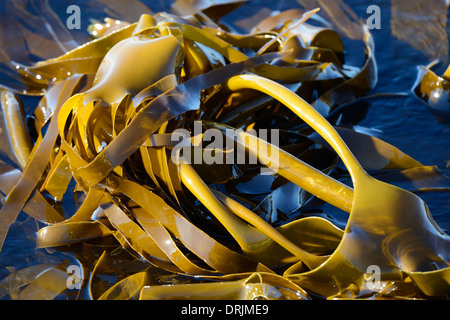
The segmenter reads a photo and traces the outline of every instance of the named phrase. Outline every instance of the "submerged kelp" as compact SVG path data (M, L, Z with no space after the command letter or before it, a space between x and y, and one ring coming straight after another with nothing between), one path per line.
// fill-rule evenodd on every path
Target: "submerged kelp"
M287 10L262 21L247 35L232 30L219 18L242 1L217 1L217 5L176 1L173 13L142 14L137 22L109 20L94 23L88 30L95 39L58 57L16 68L30 94L44 93L27 127L20 95L23 91L4 88L2 95L2 110L10 144L10 163L1 163L0 178L3 205L0 211L0 247L6 250L8 230L22 210L38 223L36 242L40 263L13 271L0 282L0 295L15 299L50 299L65 291L69 298L116 299L172 299L177 298L238 299L383 298L441 298L450 292L450 238L436 225L425 203L408 190L447 189L449 180L435 167L425 166L388 143L350 128L333 128L332 123L343 114L342 107L366 95L377 83L373 38L368 29L360 25L365 61L360 67L345 64L345 49L340 35L317 17L321 11ZM254 136L258 130L280 136ZM54 248L63 254L49 258ZM373 269L381 279L373 283ZM392 185L401 181L405 190ZM173 152L181 146L184 154ZM205 161L207 155L217 162Z

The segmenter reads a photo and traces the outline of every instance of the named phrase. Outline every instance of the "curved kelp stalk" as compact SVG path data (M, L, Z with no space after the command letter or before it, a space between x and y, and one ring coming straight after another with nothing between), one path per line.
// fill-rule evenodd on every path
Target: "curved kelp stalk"
M18 218L23 210L40 229L31 240L36 247L27 259L37 264L15 272L0 281L1 297L51 299L62 293L71 298L108 299L286 299L385 297L439 297L449 293L449 238L434 222L425 203L411 192L447 191L450 180L435 167L425 166L388 143L350 128L335 128L333 122L344 106L364 96L376 85L377 77L373 40L368 29L361 26L365 59L360 67L345 65L344 41L317 14L318 10L289 10L265 19L246 34L235 33L219 18L243 1L221 1L222 6L179 0L172 9L191 14L143 14L136 23L107 19L88 28L94 39L55 58L27 66L17 64L16 71L30 95L43 94L32 115L26 115L20 92L1 85L1 137L8 141L0 149L0 255L8 255L12 240L7 235L29 225ZM65 289L68 269L81 270L69 294ZM371 286L368 276L375 267L379 272L381 286ZM403 289L388 293L390 287ZM430 98L432 91L421 90Z
M450 119L450 112L448 103L449 99L450 83L450 65L441 76L439 76L431 70L432 64L429 66L419 66L419 74L416 83L413 88L416 95L428 104L433 112L440 121L447 123Z
M270 80L250 75L232 77L227 83L230 90L255 89L275 97L289 107L325 139L339 155L348 169L352 178L354 193L351 213L341 242L336 250L324 264L314 270L296 275L294 267L286 272L290 279L294 279L305 288L310 286L320 294L330 295L347 290L352 290L352 285L360 288L366 271L372 265L379 266L383 279L393 280L402 277L402 272L411 277L425 294L432 296L442 295L448 292L450 270L449 259L450 237L439 228L434 221L425 202L415 195L407 191L385 183L370 177L364 170L335 130L318 112L293 93ZM328 282L335 284L322 289L335 291L321 292L315 281L321 283ZM422 278L436 278L432 287ZM332 270L340 269L339 274L334 274Z

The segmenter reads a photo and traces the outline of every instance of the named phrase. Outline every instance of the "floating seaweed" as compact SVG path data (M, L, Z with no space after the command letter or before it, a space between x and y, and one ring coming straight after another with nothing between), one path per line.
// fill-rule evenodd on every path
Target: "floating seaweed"
M429 67L420 66L419 71L419 75L414 90L418 97L419 97L427 103L437 118L444 122L448 122L450 118L450 95L449 97L450 83L449 79L450 71L448 67L443 75L439 76L431 70L432 65L428 66Z
M67 293L68 298L115 299L244 299L379 298L441 298L450 292L450 237L434 222L424 201L410 191L449 188L448 178L435 167L424 165L384 141L349 128L334 128L333 122L342 107L366 95L376 85L377 77L373 38L367 28L360 26L365 57L363 66L347 66L341 35L317 19L318 9L309 11L289 10L263 20L248 34L237 33L221 21L221 16L243 1L196 2L176 1L177 13L142 14L138 21L96 22L88 29L94 39L59 56L17 68L29 95L43 94L28 125L21 99L25 92L4 87L1 100L9 144L9 163L1 162L0 249L7 247L6 235L22 210L38 224L36 251L55 248L64 258L43 256L40 263L12 272L0 282L0 296L15 299L52 299L67 290L68 271L74 266L83 272L73 279L77 294ZM278 139L254 135L256 131L280 134ZM380 282L373 284L370 270L377 267ZM194 161L198 154L218 161ZM405 188L392 185L402 182Z

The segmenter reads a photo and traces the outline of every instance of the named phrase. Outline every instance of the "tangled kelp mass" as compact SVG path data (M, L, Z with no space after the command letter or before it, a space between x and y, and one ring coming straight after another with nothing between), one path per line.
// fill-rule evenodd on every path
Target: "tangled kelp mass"
M0 249L8 250L8 232L23 210L38 226L34 241L37 247L33 264L19 268L10 267L0 283L0 296L15 299L52 299L63 293L69 298L116 299L205 299L418 298L443 298L450 292L450 238L434 221L425 203L412 192L447 191L449 179L434 166L425 166L390 144L353 128L332 126L344 113L343 107L368 95L378 80L372 35L366 27L359 26L364 60L361 66L348 66L342 37L320 17L320 10L291 9L261 20L248 34L237 33L220 19L241 1L219 1L217 5L176 1L173 13L142 14L137 22L108 19L88 27L93 40L56 57L27 66L16 64L23 87L2 86L2 111L10 145L8 162L1 162ZM436 76L429 70L419 82L415 92L433 107L435 88L448 92L442 81L428 80ZM21 96L42 94L31 118L27 123ZM228 159L238 148L245 159L253 157L258 161L189 161L198 154L219 160ZM251 134L259 130L279 134L278 140ZM186 133L182 154L173 151L180 147L176 132Z

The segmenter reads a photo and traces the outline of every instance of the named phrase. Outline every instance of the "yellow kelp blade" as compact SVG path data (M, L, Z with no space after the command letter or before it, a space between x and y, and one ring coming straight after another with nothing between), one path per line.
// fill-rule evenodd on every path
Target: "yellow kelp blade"
M327 259L325 257L321 257L311 254L300 248L270 227L255 215L250 212L244 213L252 223L267 231L265 233L258 229L251 226L240 220L235 216L218 200L214 194L202 180L195 171L192 166L183 162L180 167L180 172L184 185L201 201L232 235L236 240L245 254L258 261L270 267L277 263L284 262L280 256L279 247L275 242L273 238L286 249L304 262L310 269L314 269Z
M353 198L353 189L319 171L285 151L255 136L241 130L234 129L219 123L205 122L207 125L220 130L230 139L235 139L239 145L243 145L247 149L249 153L255 154L257 158L275 172L296 184L307 191L321 199L347 212L351 210ZM262 150L266 152L257 152Z
M397 148L373 136L369 135L345 128L336 128L336 130L362 166L366 171L375 170L406 169L423 166L422 164ZM310 137L310 138L324 145L328 145L324 138L314 132Z
M41 274L56 266L55 264L40 264L31 266L15 271L14 271L0 282L0 299L7 295L14 292L18 289L30 283L34 280Z
M172 264L170 260L165 253L151 237L151 236L144 231L140 226L129 218L117 205L111 204L102 205L102 208L111 223L114 227L127 242L131 248L147 261L158 267L174 272L181 272L178 268Z
M420 66L419 71L419 75L416 83L413 88L417 96L426 102L431 108L431 109L438 119L446 123L450 121L450 109L448 104L450 93L450 65L441 77L431 70L431 67Z
M173 263L175 265L186 274L198 275L203 274L215 274L213 270L198 266L195 262L190 260L181 250L167 229L157 220L153 217L145 210L141 208L134 208L133 213L139 223L142 227L152 238L158 245L161 250L164 251L167 256Z
M64 222L51 225L40 229L37 236L37 248L54 247L73 244L74 243L95 239L107 236L111 234L110 230L98 221L92 221Z
M39 146L35 146L35 150L32 155L19 181L12 189L9 193L5 203L0 210L0 252L10 226L14 222L45 170L58 135L57 119L53 117L46 134ZM59 84L52 89L60 92L60 97L55 108L55 113L57 113L62 104L73 94L77 87L81 78L79 75Z
M89 190L83 202L79 207L77 211L68 219L64 221L65 223L70 222L77 222L93 220L95 219L95 212L102 204L109 203L110 199L105 192L105 188L99 188L93 187L88 189Z
M293 221L276 228L272 227L264 220L243 205L229 197L213 189L212 190L216 197L231 211L239 217L249 223L272 239L281 246L289 250L293 255L299 248L317 254L328 254L334 251L342 239L343 231L335 226L327 220L319 217L307 217ZM274 257L287 254L278 249L278 253L273 253Z
M87 184L92 186L104 179L115 167L119 165L140 147L150 135L161 125L166 121L180 114L190 110L194 110L199 108L201 100L200 91L221 83L231 76L245 71L265 62L278 58L280 55L277 53L269 53L269 54L258 56L238 63L234 63L211 71L205 74L198 76L183 83L157 97L142 109L124 130L100 153L87 165L76 169L76 171ZM60 131L64 127L65 121L63 118L60 125ZM129 139L130 136L135 137L131 143ZM69 112L65 113L68 117Z
M2 112L6 120L6 126L11 142L14 154L18 161L18 164L23 171L29 158L32 148L31 139L27 130L25 121L25 115L22 102L19 97L11 92L5 91L1 93L1 102Z
M223 0L205 1L203 0L199 1L195 1L177 0L172 4L171 9L176 13L180 15L192 15L197 14L203 11L211 11L217 14L217 17L220 17L241 4L249 0Z
M134 257L127 252L128 248L123 247L121 248L115 244L112 246L93 246L97 251L95 261L87 262L91 265L89 279L86 279L86 287L89 298L93 300L104 299L128 299L137 298L142 287L154 283L152 277L156 277L159 274L169 274L149 264L138 257Z
M134 182L123 179L110 177L110 184L115 190L124 194L135 202L163 225L187 248L215 270L224 274L257 270L260 267L257 262L226 247L211 237L204 231L197 227L171 207L160 197L146 188Z
M46 271L41 274L27 286L23 290L18 293L17 297L14 298L17 300L52 300L58 295L67 289L67 284L68 274L62 270L58 268L54 267Z
M221 281L180 285L160 286L148 286L143 288L140 295L140 300L186 300L253 300L258 299L275 300L285 300L289 299L304 300L309 298L306 292L299 287L277 275L261 273L254 273L241 280L229 281Z
M44 188L57 200L61 201L62 198L67 189L72 178L72 175L70 169L68 160L67 155L64 155L56 164L51 173L48 175L44 184Z
M355 193L352 208L343 239L336 250L325 263L311 271L290 276L303 286L325 296L346 290L353 285L360 289L363 281L363 275L370 266L377 265L382 276L388 278L401 278L401 273L422 272L433 272L432 279L440 279L439 284L431 290L417 283L426 295L442 295L449 291L448 275L450 256L450 237L441 230L433 220L425 203L417 196L407 191L374 179L365 172L333 127L313 108L296 95L275 82L252 75L243 75L231 78L227 83L231 90L237 90L245 88L252 88L273 96L290 108L324 138L340 156L347 168L352 178ZM334 273L339 267L340 273ZM322 285L328 283L327 287Z
M171 196L174 202L179 205L179 202L177 192L179 192L181 188L181 183L177 183L177 179L169 168L170 164L170 159L168 155L165 147L159 147L157 148L149 148L147 151L150 158L152 170L152 174L156 177L160 185L164 186L163 190L167 189L166 193ZM161 134L165 133L168 124L167 122L159 128L157 132Z
M377 72L377 67L375 59L375 46L373 38L366 26L363 26L363 38L365 46L366 59L362 68L358 71L356 75L351 76L351 78L335 87L332 88L315 100L311 105L325 117L329 115L334 109L340 105L351 102L364 95L372 89L376 84L378 79Z
M253 299L308 298L305 290L330 298L365 296L367 271L378 265L384 284L391 279L421 290L425 295L438 296L449 292L448 237L434 223L424 203L405 191L369 178L361 168L377 170L395 169L409 179L409 188L420 187L428 177L432 187L445 187L440 175L391 146L375 139L353 134L347 139L345 130L334 132L331 126L292 93L309 98L325 117L337 107L359 97L375 85L376 73L372 39L367 31L364 42L367 57L361 70L342 66L343 45L336 31L304 25L300 14L292 12L273 17L264 23L273 25L264 33L241 36L223 32L213 19L223 14L213 3L235 4L239 1L224 1L190 3L197 16L179 17L169 14L143 15L135 27L126 23L124 28L71 51L67 54L19 71L37 88L55 84L35 111L37 142L28 155L19 126L8 130L16 136L18 154L23 152L24 173L0 167L1 202L6 201L0 213L0 248L9 227L21 209L47 225L38 232L38 248L78 244L58 250L72 249L85 258L92 272L89 283L90 298L111 299L157 298L224 298ZM252 95L250 90L231 96L228 91L248 88L261 89L284 103L322 135L316 139L323 147L328 143L340 155L352 177L355 190L328 176L329 170L336 167L336 156L333 152L323 172L308 166L290 154L281 152L278 162L268 166L280 174L265 186L264 198L277 197L285 190L278 186L296 183L325 201L351 214L345 232L321 217L302 217L303 199L297 198L296 220L280 226L281 218L274 227L235 200L244 194L220 194L203 182L210 170L238 184L253 174L227 173L240 167L224 166L223 171L204 165L195 168L203 177L169 162L170 132L196 118L218 121L229 120L238 128L272 125L264 120L278 115L277 125L288 132L298 123L303 124L278 102L257 101L263 94ZM27 281L12 284L11 297L50 299L58 294L64 272L50 268L30 270ZM51 195L60 201L72 177L75 181L75 202L84 201L73 216L65 221L43 196ZM116 276L122 260L99 255L107 248L129 254L142 264ZM174 277L181 273L189 282L210 281L205 283L157 287L166 280L152 282L152 277L159 272ZM254 138L246 147L248 153L256 153L259 160L272 160L268 155L257 151L261 148L275 150L275 146ZM77 89L81 82L52 82L78 72L89 74L82 89ZM252 72L284 83L290 91L264 78L245 75L226 82L230 77L245 72ZM264 215L263 201L254 196L245 204ZM97 250L94 259L86 259L84 247ZM382 171L387 182L395 181L395 173ZM289 54L275 52L261 57L258 52L292 50ZM183 193L181 178L192 193ZM311 152L307 159L328 154ZM47 136L41 136L51 118ZM305 147L288 146L295 152ZM56 286L46 286L53 278ZM226 126L219 123L214 125L225 130ZM122 262L131 262L128 255ZM176 1L187 5L189 1Z
M64 220L63 216L52 206L38 190L34 190L25 204L22 210L38 221L46 223L53 223L60 222ZM23 174L18 169L14 169L8 166L0 165L0 190L3 194L0 196L0 201L3 206L5 199L3 196L9 194L12 188L17 184Z
M183 36L189 39L200 43L218 52L231 62L236 63L249 59L249 57L237 49L233 47L233 45L212 34L205 30L190 25L171 22L165 22L160 25L175 28L179 28L183 31ZM252 68L252 72L271 79L278 80L298 82L305 81L314 77L319 71L317 68L299 68L288 66L285 67L272 64L263 64Z
M308 240L302 237L302 233L308 234L307 229L315 230L319 233L323 232L322 238L330 240L329 236L334 239L334 245L329 246L325 245L328 249L318 252L325 253L330 253L335 249L342 236L342 231L339 232L337 228L332 227L333 231L330 230L331 224L322 219L317 218L314 228L314 223L305 229L302 227L307 225L305 218L290 224L288 228L282 230L292 232L299 226L297 234L288 239L274 229L269 224L254 213L239 203L212 188L208 188L199 176L190 165L183 163L180 168L180 174L185 185L218 219L226 227L239 243L246 254L261 262L271 267L285 263L295 258L298 252L300 257L304 252L295 244L300 243L309 243L307 248L314 248L316 252L324 243L319 244L321 240L311 238ZM231 212L239 217L254 227L253 228L240 220L232 216ZM321 222L325 222L324 229L321 229ZM220 200L226 208L225 208L216 200ZM322 257L320 261L323 262L327 257ZM311 169L315 175L317 170ZM332 178L326 178L329 180L334 181ZM352 197L349 201L353 201Z
M442 296L450 290L449 281L448 252L450 244L450 238L436 226L429 213L425 203L413 194L369 177L357 177L354 206L351 213L344 236L341 243L334 253L324 265L309 273L293 274L288 277L316 292L327 296L331 294L346 291L354 284L359 289L364 281L364 274L368 272L370 266L378 266L382 280L402 279L402 272L409 275L424 294L431 296ZM330 276L336 268L340 269L339 275Z
M36 65L24 68L21 73L28 81L40 83L66 79L78 73L95 73L99 65L103 58L112 47L119 42L131 36L137 23L126 26L117 31L94 40L76 48L58 57L37 63Z
M98 300L129 300L138 296L139 296L142 289L145 286L149 283L149 271L142 271L134 274L118 282L99 297Z

